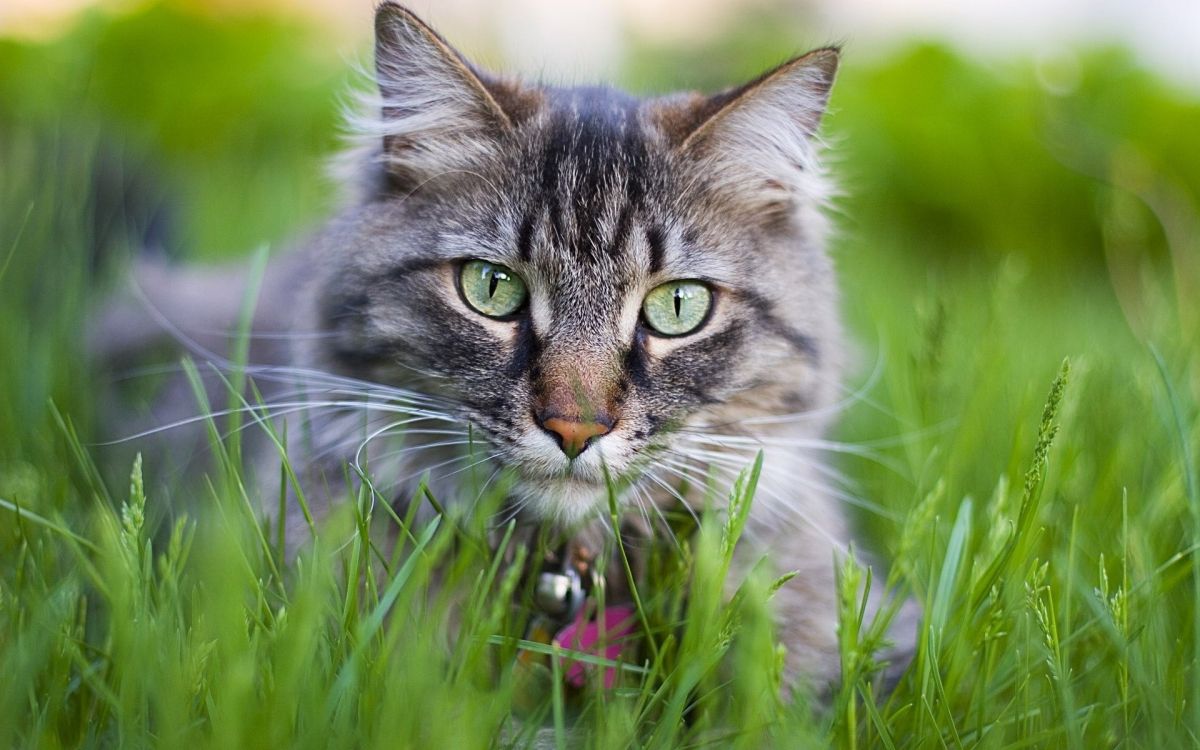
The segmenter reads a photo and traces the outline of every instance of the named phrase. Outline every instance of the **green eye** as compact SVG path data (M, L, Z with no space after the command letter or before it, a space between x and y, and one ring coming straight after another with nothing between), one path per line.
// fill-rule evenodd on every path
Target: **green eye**
M700 327L705 321L711 305L712 294L708 286L702 282L691 280L670 281L657 287L646 296L642 308L645 319L651 328L665 336L679 336L690 333Z
M473 309L486 316L497 318L501 318L511 315L521 307L528 295L524 281L507 267L480 260L472 260L463 264L460 274L460 289L465 300Z

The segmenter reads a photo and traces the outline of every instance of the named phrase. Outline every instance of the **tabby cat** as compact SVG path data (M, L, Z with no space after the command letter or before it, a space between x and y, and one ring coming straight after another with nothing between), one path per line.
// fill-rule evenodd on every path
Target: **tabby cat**
M272 262L260 289L251 359L260 384L280 383L271 398L282 417L293 417L291 460L303 460L317 516L340 495L320 488L342 485L347 461L370 465L377 485L408 499L416 479L428 470L436 496L469 502L459 487L467 444L487 446L481 461L513 471L512 512L526 518L582 529L607 506L606 471L621 482L621 501L634 518L692 498L680 496L681 478L732 477L763 450L764 466L739 558L747 565L766 555L778 571L799 571L775 597L789 674L825 684L837 676L834 558L850 541L844 511L830 484L822 437L845 398L839 383L847 359L834 272L825 248L830 227L822 210L832 192L818 158L818 129L838 64L839 50L825 47L789 61L746 84L709 96L690 93L642 99L605 87L558 88L498 77L476 68L410 11L386 1L376 11L375 66L379 98L354 125L361 141L342 166L354 193L346 208L301 248ZM172 334L211 351L226 345L213 332L232 330L246 281L244 272L184 273L146 263L140 283L158 320L146 322L127 309L109 317L110 337L130 345L166 321ZM404 432L405 450L374 453L374 437ZM297 509L285 521L295 545L308 538L308 524ZM287 401L303 372L308 403Z

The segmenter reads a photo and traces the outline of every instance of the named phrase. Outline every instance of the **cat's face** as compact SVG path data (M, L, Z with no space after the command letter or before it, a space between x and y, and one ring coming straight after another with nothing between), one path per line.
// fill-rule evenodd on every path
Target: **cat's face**
M798 410L821 402L837 356L828 347L836 335L832 280L822 246L823 224L815 208L824 196L809 141L825 101L837 56L828 50L791 63L746 87L710 98L689 96L643 101L606 89L536 89L484 79L415 18L393 5L379 9L377 51L383 114L367 198L325 236L338 261L321 291L321 324L335 334L321 355L326 365L380 382L424 390L450 401L502 464L514 468L533 511L570 520L594 510L605 497L605 470L617 479L636 474L673 446L677 431L708 419Z

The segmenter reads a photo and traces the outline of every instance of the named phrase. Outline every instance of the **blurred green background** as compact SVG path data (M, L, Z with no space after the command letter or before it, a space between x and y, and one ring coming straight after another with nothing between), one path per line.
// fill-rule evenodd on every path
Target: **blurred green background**
M867 545L902 562L914 593L928 595L955 515L965 498L974 498L969 553L982 555L1014 525L1013 495L1030 460L1045 393L1065 356L1074 366L1037 527L1013 567L1053 563L1048 584L1068 603L1063 629L1079 628L1071 675L1076 699L1100 716L1079 731L1106 745L1124 736L1115 717L1133 708L1140 739L1174 743L1197 702L1195 591L1186 569L1200 540L1200 492L1196 488L1200 354L1200 95L1150 73L1119 47L1077 50L1049 59L975 59L943 44L913 41L883 55L860 55L848 45L824 132L838 184L836 257L858 360L838 438L863 449L837 460L849 493L859 498ZM88 367L84 331L99 294L117 284L112 269L98 271L92 256L127 252L148 235L181 260L215 263L266 246L277 252L334 210L336 191L324 168L340 144L340 109L364 78L313 23L267 14L224 16L167 0L120 14L88 11L53 39L0 41L0 496L49 516L79 514L80 488L94 483L63 436L74 430L93 441L96 386ZM797 51L794 26L762 15L746 17L706 45L632 44L620 80L638 92L719 87L744 80ZM1102 556L1122 560L1142 586L1138 614L1147 618L1140 647L1132 635L1113 656L1092 597ZM945 700L956 717L978 711L966 633L948 649ZM997 733L1039 730L1051 746L1063 739L1061 714L1047 710ZM1144 694L1113 693L1119 658ZM1020 677L1010 669L987 699L1004 706ZM20 550L24 531L8 525L0 549ZM928 522L921 538L899 532L915 520ZM964 604L964 632L971 632L977 611ZM1129 672L1135 647L1145 651Z

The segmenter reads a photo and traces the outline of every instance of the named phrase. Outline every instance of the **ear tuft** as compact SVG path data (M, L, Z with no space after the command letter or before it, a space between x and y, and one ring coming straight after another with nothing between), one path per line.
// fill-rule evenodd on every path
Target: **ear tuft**
M700 162L714 184L750 202L785 210L813 191L818 169L815 138L830 96L839 61L839 49L831 47L819 49L789 61L749 83L707 98L684 100L659 114L660 125L682 153Z
M434 31L405 7L386 1L377 8L375 19L375 56L376 78L381 99L377 104L381 117L374 135L383 138L383 160L394 179L411 188L437 176L467 169L497 151L499 138L513 125L509 117L465 59Z

